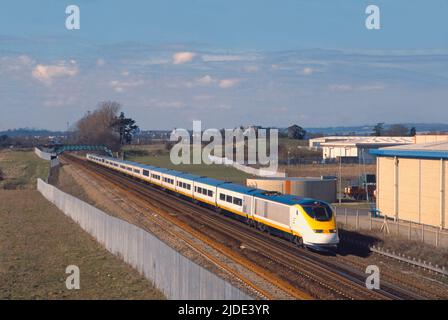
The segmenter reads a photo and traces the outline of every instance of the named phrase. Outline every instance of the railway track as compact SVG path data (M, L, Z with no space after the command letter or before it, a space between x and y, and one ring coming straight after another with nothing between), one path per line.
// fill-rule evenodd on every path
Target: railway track
M244 276L239 272L232 269L209 253L201 249L186 237L177 232L175 233L161 224L160 215L174 225L184 230L189 234L202 241L226 256L249 270L253 271L277 288L286 293L292 298L300 300L310 300L312 297L289 284L283 281L273 280L271 275L263 271L256 265L248 261L244 261L236 258L237 255L224 246L208 241L207 237L186 224L180 223L172 211L161 210L161 208L153 205L147 198L135 190L129 189L129 184L116 183L117 181L111 180L109 176L105 176L103 171L101 175L97 172L98 168L96 166L92 168L87 168L92 164L78 158L64 156L71 162L82 166L87 169L88 173L99 180L109 184L114 188L120 189L128 194L125 200L130 200L141 208L145 208L147 211L145 218L149 219L160 227L167 233L174 235L174 239L181 239L192 249L214 264L220 269L222 269L233 275L242 286L249 289L248 291L255 293L256 298L272 299L273 295L269 292L263 289L255 283ZM108 173L113 175L114 171L106 170ZM156 218L151 213L157 213ZM136 211L141 211L133 206ZM132 182L137 182L133 179Z
M242 247L253 249L268 262L289 271L287 278L279 276L277 280L272 279L272 274L264 275L265 278L290 293L297 298L309 298L298 290L294 291L291 287L298 287L303 286L303 281L307 281L320 290L325 290L331 293L331 297L346 299L424 299L418 294L393 284L381 282L381 290L368 290L364 283L366 274L341 263L327 259L318 254L299 248L284 240L272 236L268 237L261 232L230 218L217 214L212 210L197 205L180 197L170 194L147 183L69 155L68 160L82 166L92 174L112 182L119 187L161 210L169 211L169 220L179 220L189 224L190 228L194 229L196 234L203 231L203 226L207 226L207 230L220 234L240 243ZM233 259L241 260L238 254L226 252L221 246L215 246ZM204 234L198 235L204 239ZM245 255L244 251L239 253Z

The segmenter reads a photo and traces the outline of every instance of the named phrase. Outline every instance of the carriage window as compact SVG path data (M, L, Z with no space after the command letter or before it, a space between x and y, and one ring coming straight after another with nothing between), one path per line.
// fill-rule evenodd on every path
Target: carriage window
M208 195L209 197L213 197L213 192L210 190L208 190Z
M233 198L233 204L240 206L242 206L242 200L238 198Z
M202 193L202 188L200 187L198 187L197 190L198 193Z
M202 193L203 195L207 195L207 190L206 189L202 189Z
M149 171L147 170L143 170L143 175L145 176L149 176Z
M226 201L232 203L232 196L226 195Z
M225 194L220 193L220 200L225 201Z
M191 190L191 185L189 184L187 184L187 189L190 190Z

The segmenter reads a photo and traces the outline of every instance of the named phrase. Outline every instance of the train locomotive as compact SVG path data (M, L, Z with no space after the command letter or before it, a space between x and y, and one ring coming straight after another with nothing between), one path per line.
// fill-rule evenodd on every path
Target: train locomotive
M206 206L214 208L263 231L275 234L294 242L299 245L318 250L331 250L337 247L339 240L335 217L331 206L323 201L256 189L233 183L201 176L194 175L173 170L92 154L87 154L86 158L90 161L120 172L187 198Z

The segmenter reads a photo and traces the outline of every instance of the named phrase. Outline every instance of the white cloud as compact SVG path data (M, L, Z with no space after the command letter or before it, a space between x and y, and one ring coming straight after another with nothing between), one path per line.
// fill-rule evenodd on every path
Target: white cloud
M343 84L337 84L333 85L329 85L331 86L329 87L331 91L349 91L353 90L353 87L351 85Z
M56 96L48 98L43 101L43 105L46 107L61 107L70 106L74 105L77 101L74 97L66 97L62 95L58 95L60 96Z
M122 92L126 89L125 88L137 87L140 86L144 84L144 81L140 80L121 81L119 80L113 80L109 82L109 84L113 89L114 91L118 92Z
M213 55L205 54L207 55L202 55L202 60L205 62L226 62L237 61L241 61L247 59L243 56L239 55Z
M197 78L197 83L201 85L209 85L215 82L216 80L209 75L206 75L202 77L198 79Z
M381 90L385 89L385 86L381 84L376 84L372 85L364 85L359 87L359 90L366 91L372 91Z
M153 98L148 100L150 101L146 103L148 107L162 108L175 109L179 109L185 107L185 103L181 101L177 100L167 101L159 99L155 99Z
M259 66L255 65L250 65L246 66L242 69L246 72L255 72L259 71L260 67L259 69Z
M61 77L66 76L70 77L75 76L78 72L78 68L76 65L76 61L72 60L68 64L62 61L57 64L53 65L46 65L40 64L36 65L32 72L32 76L36 79L46 84L50 85L55 77Z
M129 63L130 63L143 66L152 65L161 65L168 64L172 61L170 59L162 58L149 58L151 59L137 60L133 61L129 61Z
M238 79L223 79L219 81L219 86L222 88L230 88L236 85L236 84L241 81Z
M304 68L303 69L301 73L304 75L310 75L314 73L315 71L316 70L310 67L306 67Z
M214 99L214 96L213 95L201 94L203 95L198 95L193 97L194 100L199 101L208 101Z
M385 86L381 84L371 84L367 85L355 86L348 84L336 84L334 85L330 85L329 88L332 91L372 91L381 90L385 89Z
M26 55L21 55L13 57L5 56L0 58L0 71L16 71L21 69L28 68L32 67L35 63L33 59Z
M180 101L161 101L157 103L157 106L163 108L174 108L176 109L184 107L186 105L182 102Z
M106 63L106 61L105 60L100 58L101 59L97 59L96 64L97 66L101 67L105 65Z
M174 54L172 58L173 58L173 63L176 64L183 64L192 61L196 54L192 52L178 52Z

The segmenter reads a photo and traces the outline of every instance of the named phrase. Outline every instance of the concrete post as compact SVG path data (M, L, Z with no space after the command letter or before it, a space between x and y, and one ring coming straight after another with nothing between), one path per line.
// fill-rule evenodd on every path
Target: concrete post
M398 205L399 201L398 196L398 176L399 178L398 167L399 161L397 157L394 157L394 218L396 222L398 219Z
M443 228L445 223L444 219L445 211L445 178L444 161L445 160L441 159L440 164L440 224L441 228Z
M436 228L435 242L435 246L438 247L439 237L439 230L440 229Z

